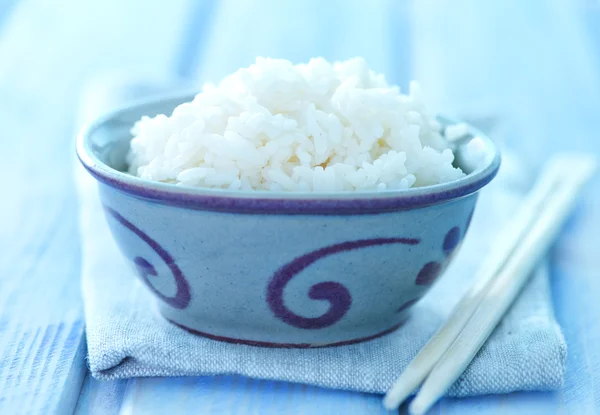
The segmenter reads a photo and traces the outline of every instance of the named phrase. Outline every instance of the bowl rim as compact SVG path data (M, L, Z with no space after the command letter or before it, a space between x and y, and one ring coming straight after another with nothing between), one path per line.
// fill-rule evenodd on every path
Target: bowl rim
M91 136L114 120L131 111L147 106L157 105L165 101L181 99L181 103L193 98L194 94L180 93L134 101L127 105L109 112L84 125L77 137L76 151L78 159L88 172L101 183L130 196L160 204L188 209L238 213L307 214L372 214L398 210L407 210L450 201L473 194L490 182L496 175L500 167L501 159L499 148L493 141L479 130L468 124L468 133L485 141L488 152L488 162L461 178L450 182L428 186L397 190L348 192L295 192L273 191L238 191L222 189L182 186L159 182L150 181L113 168L98 158L91 146ZM454 124L460 122L450 117L439 117Z

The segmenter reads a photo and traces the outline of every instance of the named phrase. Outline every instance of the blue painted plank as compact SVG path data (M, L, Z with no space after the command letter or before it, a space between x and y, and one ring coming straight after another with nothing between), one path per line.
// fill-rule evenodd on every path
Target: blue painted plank
M379 396L342 391L333 391L305 385L249 379L235 376L216 376L212 377L149 378L132 379L118 385L120 393L124 393L123 401L119 409L123 413L163 414L170 413L180 415L191 414L238 414L242 415L259 414L328 414L341 413L353 415L389 414L383 407ZM75 415L100 414L108 413L87 405L80 405ZM100 401L104 395L110 402L113 391L105 387L95 388L96 400ZM101 382L108 385L113 382ZM83 394L90 395L90 391Z
M77 223L77 201L72 182L73 150L73 135L78 114L78 102L82 87L97 72L123 67L135 73L158 77L170 75L180 34L178 22L186 15L188 1L172 1L169 8L148 6L145 2L123 2L116 0L97 2L82 2L75 0L29 0L18 3L2 26L0 33L0 116L2 153L12 155L0 165L0 176L9 178L3 185L4 194L10 195L10 203L0 204L0 346L0 414L36 413L45 414L72 412L78 398L85 371L82 305L79 288L80 260ZM162 23L149 25L149 21Z
M556 306L556 314L568 344L567 367L565 386L561 394L562 405L572 413L583 414L591 414L600 412L600 326L600 304L598 300L600 293L600 262L597 249L597 239L600 232L600 181L598 177L588 191L587 197L582 201L577 215L567 228L564 236L554 249L552 273L553 283L553 295Z
M405 43L397 39L392 39L391 34L410 34L409 28L397 26L398 21L391 18L396 13L400 13L402 8L398 3L409 4L407 0L374 0L367 3L360 1L332 0L328 1L314 0L296 1L261 0L257 1L235 1L221 2L219 10L214 13L214 21L208 34L208 41L196 74L200 80L217 81L229 73L253 63L257 55L289 59L297 63L304 62L315 56L322 56L330 60L346 59L362 55L376 71L393 74L404 71L398 67L401 57L408 59L409 50L392 50L392 47L404 47ZM395 76L395 80L403 83L408 76Z
M194 70L198 67L204 47L210 39L207 38L213 22L213 15L218 7L218 0L196 0L191 7L191 11L187 20L187 28L181 37L181 44L179 56L176 62L176 67L174 72L182 79L188 79L193 78Z
M17 4L18 0L0 0L0 36L2 33L3 24L10 18L13 11Z
M549 2L512 0L500 2L483 2L476 0L459 0L442 4L434 0L414 1L414 73L422 82L428 97L442 111L463 114L493 113L503 118L503 129L497 139L510 145L532 163L539 166L553 151L568 149L600 152L600 143L593 138L593 127L600 114L600 50L592 46L589 31L585 23L590 9L581 7L582 0Z
M122 408L125 393L129 380L124 380L105 382L97 380L88 375L85 380L81 389L76 408L73 413L79 415L112 415L120 413Z

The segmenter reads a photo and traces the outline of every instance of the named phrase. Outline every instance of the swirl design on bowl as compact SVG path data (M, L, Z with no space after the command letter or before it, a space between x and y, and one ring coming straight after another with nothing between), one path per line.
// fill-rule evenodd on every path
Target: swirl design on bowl
M153 265L143 257L136 256L133 260L139 275L147 287L158 297L173 308L180 309L184 309L189 305L191 298L189 284L182 272L172 257L161 245L132 223L126 219L114 209L105 206L105 211L123 226L131 231L149 246L162 260L166 264L170 271L176 284L177 290L175 295L171 297L164 295L155 288L150 281L149 276L157 277L158 273Z
M436 261L432 261L425 264L418 274L415 283L417 285L423 286L427 286L432 285L441 273L443 269L443 264Z
M443 244L442 248L445 255L448 256L452 254L460 242L461 232L459 227L455 226L455 227L451 228L446 235Z
M328 311L319 317L304 317L297 314L287 308L283 300L284 290L288 283L298 274L317 261L331 255L367 247L394 244L416 245L420 243L420 239L406 238L375 238L361 240L349 241L328 246L308 253L296 258L276 271L270 281L267 288L267 302L274 315L285 323L297 328L308 329L318 329L330 326L342 319L351 306L352 300L350 293L346 286L338 282L328 281L317 283L310 288L308 295L312 300L327 300L330 304Z
M457 226L453 226L446 234L442 246L442 250L444 254L444 258L443 262L431 261L425 264L419 272L415 281L415 284L421 286L428 286L434 283L436 280L446 268L449 264L457 251L457 248L461 242L461 229Z

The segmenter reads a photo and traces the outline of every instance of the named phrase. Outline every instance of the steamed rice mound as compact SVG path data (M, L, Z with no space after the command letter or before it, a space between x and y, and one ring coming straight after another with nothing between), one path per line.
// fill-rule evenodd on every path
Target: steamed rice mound
M192 101L179 105L170 116L143 117L132 129L133 138L128 158L130 173L144 179L188 186L240 190L253 190L319 192L403 189L449 182L465 176L461 170L452 166L454 156L441 132L439 123L428 113L417 83L411 83L408 95L401 94L398 88L388 85L383 76L370 70L363 59L357 58L332 64L321 58L316 58L305 64L294 65L286 60L257 58L256 63L224 78L218 85L207 85Z

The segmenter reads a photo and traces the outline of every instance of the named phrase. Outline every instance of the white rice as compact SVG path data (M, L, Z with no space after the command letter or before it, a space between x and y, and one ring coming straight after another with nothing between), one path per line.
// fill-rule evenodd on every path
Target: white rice
M363 59L357 58L332 64L321 58L312 59L308 64L294 65L287 60L257 58L256 63L225 78L216 86L207 84L193 101L179 105L170 116L143 117L132 129L131 149L128 158L131 173L145 179L180 185L240 190L328 192L370 190L381 191L431 185L456 180L465 174L452 166L454 156L440 132L440 125L427 111L417 83L411 82L408 95L401 94L398 88L388 85L383 76L370 70Z

